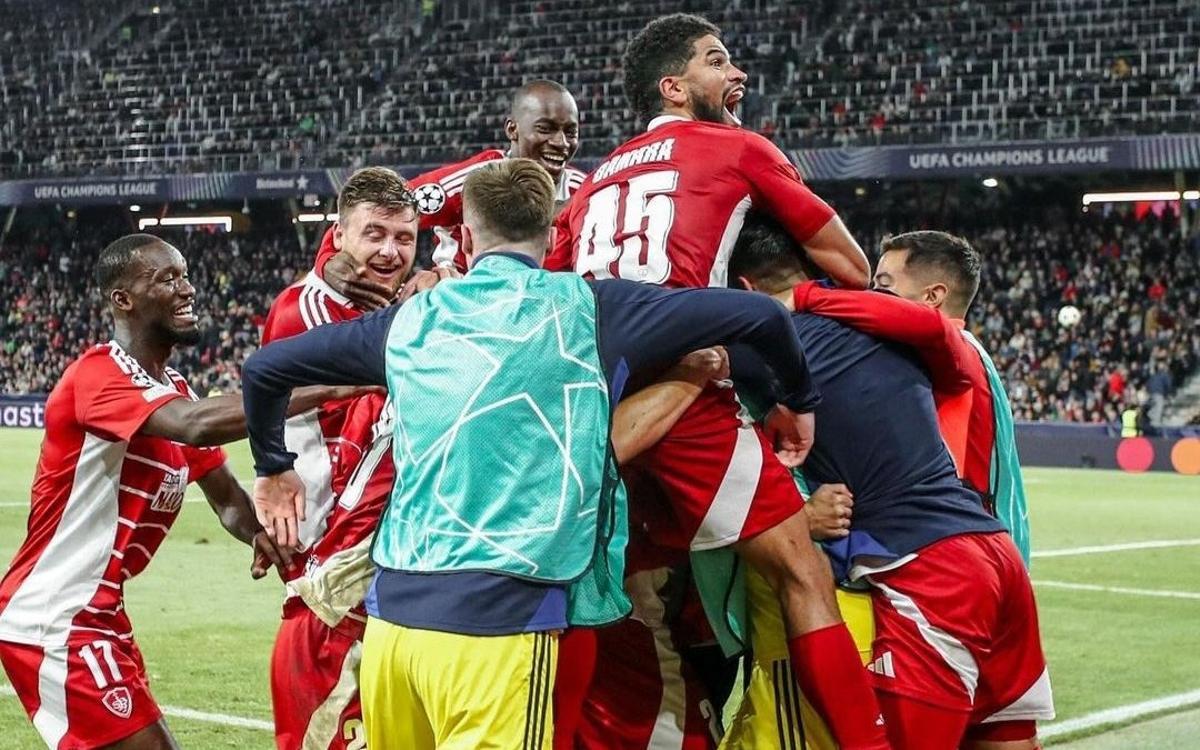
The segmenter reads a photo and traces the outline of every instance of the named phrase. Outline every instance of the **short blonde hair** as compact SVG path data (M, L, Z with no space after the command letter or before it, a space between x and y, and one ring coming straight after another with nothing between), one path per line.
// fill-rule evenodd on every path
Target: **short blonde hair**
M502 239L514 242L524 242L535 238L548 230L554 218L556 190L553 180L544 168L532 160L524 158L508 158L472 172L464 182L464 202L484 225L484 229Z

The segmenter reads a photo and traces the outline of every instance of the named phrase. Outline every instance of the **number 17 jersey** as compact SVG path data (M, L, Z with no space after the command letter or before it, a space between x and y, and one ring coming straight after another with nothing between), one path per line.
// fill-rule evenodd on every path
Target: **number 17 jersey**
M835 215L833 209L804 185L797 170L774 144L756 133L721 124L661 115L650 122L648 130L615 149L585 180L556 220L557 240L544 265L551 270L573 270L591 279L619 278L673 287L726 286L728 261L748 210L756 210L776 218L798 242L804 243Z

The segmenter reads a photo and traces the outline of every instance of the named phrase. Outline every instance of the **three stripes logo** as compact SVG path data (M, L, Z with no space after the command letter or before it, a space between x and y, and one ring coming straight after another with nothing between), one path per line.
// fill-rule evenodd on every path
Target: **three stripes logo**
M890 678L895 678L892 652L886 651L867 666L867 670L873 673Z
M542 748L547 730L554 667L553 660L553 637L547 633L535 633L531 663L529 692L527 697L525 730L521 750L538 750Z
M801 711L801 699L798 686L788 660L783 659L772 662L772 681L775 715L779 746L783 750L802 750L807 746Z

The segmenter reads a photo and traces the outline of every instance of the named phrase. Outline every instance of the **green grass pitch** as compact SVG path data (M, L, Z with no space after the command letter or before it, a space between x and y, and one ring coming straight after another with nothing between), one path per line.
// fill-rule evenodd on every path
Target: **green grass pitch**
M283 593L275 580L250 581L248 550L226 535L204 503L187 503L171 534L147 572L127 585L128 610L147 663L155 695L162 705L266 721L270 719L267 667ZM1163 598L1146 594L1037 587L1043 636L1061 721L1121 706L1200 689L1200 598ZM1200 478L1163 474L1131 475L1101 471L1027 469L1035 551L1165 540L1200 540ZM1034 580L1115 588L1200 593L1200 545L1036 558L1033 567ZM41 434L35 430L0 429L0 556L6 564L24 536L29 489ZM1084 731L1099 735L1065 747L1093 750L1112 747L1194 748L1195 710L1117 730L1103 727ZM167 718L182 746L189 748L273 748L270 732L177 717ZM0 745L10 750L44 748L9 688L0 686ZM229 448L234 469L244 481L251 478L249 455L244 443Z

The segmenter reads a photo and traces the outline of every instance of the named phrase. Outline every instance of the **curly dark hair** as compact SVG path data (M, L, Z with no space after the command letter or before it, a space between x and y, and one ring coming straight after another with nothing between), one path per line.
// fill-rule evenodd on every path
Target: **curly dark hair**
M648 23L628 44L623 59L623 84L630 108L642 121L650 121L662 108L658 85L663 76L681 75L693 53L693 43L705 35L721 36L721 31L716 25L697 15L678 13L658 18Z

